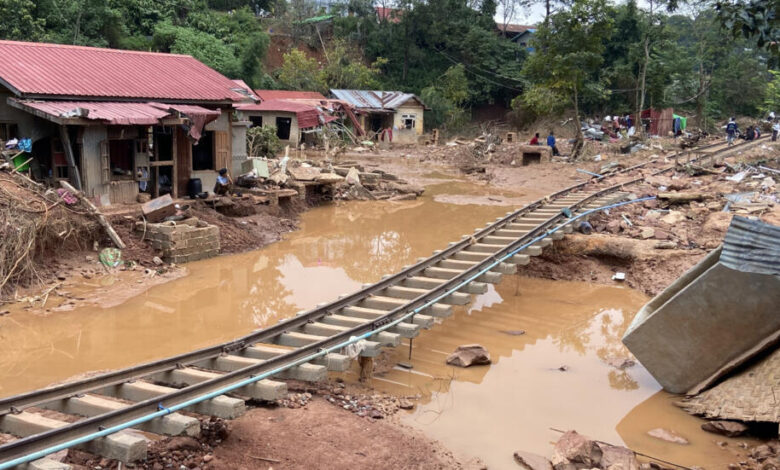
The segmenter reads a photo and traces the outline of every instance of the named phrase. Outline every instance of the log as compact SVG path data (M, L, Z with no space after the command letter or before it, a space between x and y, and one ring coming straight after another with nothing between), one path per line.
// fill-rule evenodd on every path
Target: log
M63 188L74 194L80 201L84 203L93 214L101 225L106 231L108 235L114 243L119 249L124 249L127 247L105 217L92 202L85 197L82 192L76 189L66 181L62 180L60 184Z
M688 203L694 201L699 201L712 197L703 193L691 192L661 192L657 194L658 199L667 201L671 204L677 204Z

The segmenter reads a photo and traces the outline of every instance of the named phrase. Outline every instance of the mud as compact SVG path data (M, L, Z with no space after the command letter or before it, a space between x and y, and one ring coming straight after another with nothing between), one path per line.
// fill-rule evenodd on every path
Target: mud
M698 427L705 421L691 416L671 404L673 397L665 393L644 368L638 365L619 340L637 310L649 298L632 289L583 283L515 277L508 279L477 298L469 308L462 308L435 329L423 332L414 342L410 361L408 342L390 353L389 370L374 377L371 384L377 389L416 401L417 405L402 421L439 440L448 447L482 459L489 468L514 468L513 453L516 449L548 456L559 434L549 428L575 429L596 439L629 446L634 450L665 458L679 464L721 468L743 449L738 444L751 440L725 438L706 433ZM445 365L445 359L458 345L476 343L488 348L493 365L463 369ZM692 444L683 447L646 436L647 431L659 427L671 429L685 436ZM356 380L358 371L352 370L344 375L347 380ZM414 368L408 370L396 364L410 362Z
M286 239L261 250L186 264L186 277L146 289L142 294L127 299L124 292L110 290L109 284L120 287L139 283L111 275L79 280L66 289L82 300L63 311L51 312L15 309L8 315L0 316L0 396L7 396L40 387L91 371L120 368L222 342L275 323L300 311L333 299L336 295L353 291L425 256L507 211L510 207L442 204L426 196L416 201L371 203L341 203L313 209L301 216L301 230L287 235Z

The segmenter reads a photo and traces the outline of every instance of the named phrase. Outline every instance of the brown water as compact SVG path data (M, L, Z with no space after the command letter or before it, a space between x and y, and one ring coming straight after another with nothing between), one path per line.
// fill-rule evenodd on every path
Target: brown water
M353 291L425 256L505 213L510 207L444 204L433 201L434 195L449 191L488 192L484 187L462 182L431 187L430 194L416 201L392 203L350 203L320 207L303 214L301 229L286 236L285 240L256 251L187 264L190 274L184 278L156 287L113 308L83 308L42 317L22 310L0 318L0 396L8 396L44 386L85 372L119 368L215 344L272 324L297 312L334 299L336 295Z
M596 439L629 446L634 450L689 466L696 465L708 468L726 468L727 463L739 460L735 454L739 440L722 438L702 431L699 427L702 422L671 404L674 398L664 392L640 364L622 370L611 365L631 356L619 340L636 311L648 300L643 294L627 288L516 277L505 281L476 298L470 306L458 309L454 315L432 330L423 332L413 343L412 360L408 359L408 342L393 351L389 363L410 362L414 367L410 371L397 366L373 379L374 388L403 396L419 396L418 407L403 417L404 421L467 456L478 456L492 469L517 468L512 456L517 449L549 456L560 434L550 429L575 430ZM487 348L493 360L492 365L464 369L445 365L445 359L459 344L479 343ZM674 430L692 442L686 446L661 441L646 435L647 431L659 427ZM716 441L729 441L729 445L723 450ZM524 329L523 335L509 334Z
M405 395L421 395L418 408L404 419L456 451L481 458L492 468L515 468L511 455L516 449L548 454L558 434L547 428L575 429L592 436L684 464L723 468L736 448L735 441L707 434L698 428L701 421L670 405L671 400L640 365L620 372L605 361L627 356L618 339L635 312L647 299L641 294L625 288L510 277L432 330L415 339L412 371L396 368L373 380L377 388ZM483 186L451 181L431 186L421 200L397 203L348 203L317 208L304 214L300 230L262 250L188 264L189 276L152 289L113 308L82 308L41 317L21 310L0 318L0 396L9 396L89 372L124 367L210 345L240 336L372 282L472 231L513 208L485 198L520 204L538 198L538 194L491 191ZM478 342L489 348L494 362L492 366L458 370L444 365L444 359L457 345ZM687 437L693 444L684 447L655 440L644 433L655 427L668 427ZM394 349L392 363L406 359L408 347ZM459 204L440 202L456 194L470 194L472 201L455 198ZM516 337L501 331L522 329L527 333ZM730 443L725 451L714 444L718 440Z

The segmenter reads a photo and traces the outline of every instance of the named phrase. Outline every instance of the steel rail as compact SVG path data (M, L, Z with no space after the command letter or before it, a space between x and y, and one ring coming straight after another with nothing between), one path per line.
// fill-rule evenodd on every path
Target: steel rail
M253 365L233 371L212 379L185 387L164 395L132 404L114 411L81 420L66 426L12 441L0 447L0 463L28 454L41 447L55 445L98 430L108 428L141 417L157 410L162 403L169 407L209 393L251 377L303 359L313 353L341 343L349 338L370 332L441 296L445 292L529 241L545 234L550 227L565 220L565 216L560 213L550 217L532 230L482 261L405 304L389 311L379 318L351 328L340 333ZM472 245L471 237L465 237L461 241L418 263L355 293L265 329L257 331L231 342L81 381L13 397L0 401L7 411L16 412L21 401L27 406L70 397L74 395L176 367L241 349L246 346L266 340L311 322L415 275L432 265ZM590 180L569 187L526 205L474 234L473 238L480 239L500 229L513 220L555 199L587 186ZM576 211L591 201L645 179L641 177L599 190L572 204L570 210ZM654 162L646 162L610 175L612 176L642 167ZM674 166L655 171L653 175L670 171ZM732 150L735 146L723 150Z

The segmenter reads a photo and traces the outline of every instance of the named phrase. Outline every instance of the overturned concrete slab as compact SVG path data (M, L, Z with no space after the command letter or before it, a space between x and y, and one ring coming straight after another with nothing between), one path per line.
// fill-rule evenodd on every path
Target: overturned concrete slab
M695 394L780 339L780 316L777 309L780 304L780 228L741 217L734 217L722 247L709 255L647 304L639 311L623 337L623 342L664 388L669 392Z

